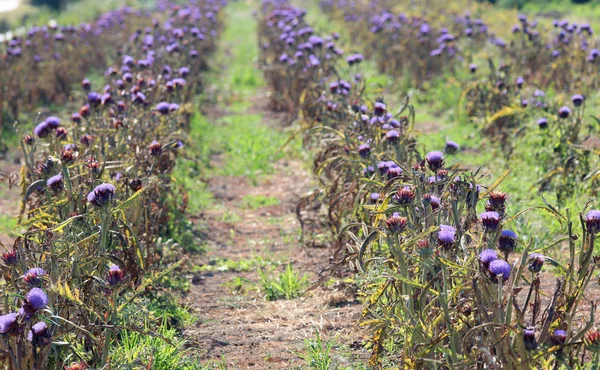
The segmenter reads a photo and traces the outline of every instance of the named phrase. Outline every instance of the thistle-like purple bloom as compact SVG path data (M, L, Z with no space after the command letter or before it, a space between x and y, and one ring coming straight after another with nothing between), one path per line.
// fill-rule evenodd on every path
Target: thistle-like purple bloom
M452 141L447 141L446 144L445 148L445 152L448 154L454 154L459 151L460 147L459 146L456 142Z
M427 153L426 157L426 161L430 169L435 172L442 168L444 161L443 153L438 151L435 151Z
M393 143L395 143L399 141L400 135L398 131L394 130L391 130L387 132L385 136L387 141Z
M381 195L380 193L371 193L370 196L371 203L375 203L380 199Z
M2 253L1 257L3 261L7 266L16 265L18 262L19 258L16 250L10 250L12 251L7 251L3 253Z
M109 270L107 274L107 283L111 286L117 285L119 283L123 280L125 276L125 272L118 266L116 265L112 265Z
M588 232L592 233L596 233L600 232L600 210L590 210L585 217L585 221L587 228Z
M429 199L429 203L432 208L432 210L434 210L438 209L441 203L441 199L438 197L432 195Z
M510 276L511 268L510 264L505 261L500 259L495 260L490 262L489 267L488 265L488 270L492 278L495 282L497 276L501 275L503 280L506 281Z
M567 332L564 330L554 330L550 336L550 342L554 345L562 345L566 342Z
M538 118L537 124L540 129L546 129L548 126L548 119L546 118L540 118L539 120Z
M61 191L64 187L62 174L57 174L57 175L50 177L47 181L47 186L53 190L53 191L57 192Z
M92 106L94 106L100 104L101 100L101 99L100 95L96 92L92 92L94 91L88 93L88 103Z
M526 350L531 351L537 349L537 341L536 341L534 328L530 327L524 330L523 334L523 338L525 345Z
M575 107L580 107L583 103L585 99L583 95L579 94L576 94L572 96L571 99Z
M17 328L16 329L17 323L17 314L15 313L9 313L4 315L0 316L0 334L7 335L9 335L13 333Z
M497 253L495 250L489 249L484 249L479 255L479 260L482 265L485 269L487 269L490 263L493 261L498 259Z
M393 233L399 233L403 231L407 223L407 219L406 217L402 217L396 212L386 220L386 224L389 231Z
M378 101L374 103L374 111L375 115L379 117L384 115L386 113L387 109L386 105L384 102Z
M485 212L480 215L481 221L485 228L485 232L493 232L497 230L500 221L500 217L498 213L499 212L492 211L490 212Z
M55 129L46 122L48 121L44 121L40 123L34 128L34 134L40 138L43 138L48 136L48 135Z
M112 202L116 188L112 184L108 183L104 183L99 185L92 191L87 195L87 201L92 204L96 206L101 207L108 204Z
M537 253L534 253L529 255L528 262L528 268L531 272L536 273L540 272L542 268L545 261L545 256L541 254Z
M517 77L515 82L518 88L522 88L523 84L524 84L524 80L523 77L519 76L520 77Z
M26 303L24 307L25 312L28 312L28 309L31 309L33 313L37 312L38 310L42 309L48 305L49 301L47 296L45 292L40 288L34 287L27 293L26 298Z
M365 158L369 156L371 152L371 148L370 148L369 144L364 143L359 146L357 151L361 157Z
M46 121L49 126L54 129L58 128L60 126L61 122L61 121L58 117L52 116L48 116L50 117L47 117L45 121Z
M450 248L455 244L456 240L456 230L454 227L447 225L440 225L440 230L438 233L438 244L445 248Z
M498 249L504 253L508 253L512 252L515 248L517 243L517 239L518 239L517 235L514 231L510 230L503 230L498 241Z
M191 70L187 67L181 67L178 72L179 74L180 75L185 78L189 73L190 71Z
M27 339L33 346L40 347L47 346L50 342L51 334L46 323L41 321L32 326L28 334Z
M564 119L565 119L569 117L571 113L571 109L565 106L564 106L559 109L558 114L559 118Z
M403 172L401 168L394 164L395 166L389 168L387 172L388 179L390 180L397 177L401 176Z
M33 286L37 286L41 284L41 278L46 275L46 271L44 269L40 268L32 268L27 271L26 272L22 277L24 281Z
M166 115L169 113L170 109L170 104L166 102L161 102L157 104L156 109L158 112L164 115Z

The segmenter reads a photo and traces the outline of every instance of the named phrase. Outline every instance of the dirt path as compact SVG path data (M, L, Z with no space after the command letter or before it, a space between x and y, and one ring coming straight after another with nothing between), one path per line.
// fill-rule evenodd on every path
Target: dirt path
M317 330L324 341L332 343L331 359L342 367L361 362L369 353L362 348L362 330L356 325L362 310L351 284L332 280L326 286L311 290L306 286L301 297L290 300L267 301L261 282L260 269L269 277L277 277L290 263L295 271L314 281L320 270L329 266L330 249L302 247L299 238L299 223L296 219L295 210L298 200L314 186L312 175L302 159L289 156L273 163L273 175L263 176L257 183L244 176L210 176L208 187L214 198L213 205L192 219L206 234L207 252L195 260L191 291L185 299L199 319L187 331L186 336L201 355L203 363L224 362L228 369L275 369L306 368L307 362L300 357L306 353L304 340L315 340ZM208 91L210 101L200 105L210 108L206 115L212 125L222 125L251 116L263 116L258 125L274 130L283 130L285 117L269 111L265 87L259 82L261 73L251 61L258 55L256 25L252 12L261 5L257 0L231 3L227 9L227 24L222 38L218 75ZM228 157L226 153L211 157L212 168L221 168ZM277 147L283 143L273 141L272 146Z
M329 262L329 249L302 248L298 240L299 226L295 213L295 206L300 197L310 189L312 179L300 160L281 160L275 164L275 175L253 187L245 177L215 177L209 181L209 187L219 205L199 216L198 222L204 223L208 238L209 251L195 262L204 268L194 278L188 301L199 318L197 325L189 330L190 337L195 338L207 361L224 359L227 364L235 369L281 369L307 364L296 353L302 353L304 339L315 339L315 329L324 337L334 339L335 343L351 343L360 339L356 323L360 316L361 306L355 301L354 292L335 283L329 288L318 288L295 300L266 301L260 285L259 265L263 265L268 276L284 271L286 263L291 263L296 271L307 275L311 281ZM244 199L263 196L279 199L279 204L253 209L248 207ZM353 355L344 348L338 360L340 364L354 361ZM277 126L277 116L271 114L265 124ZM265 107L253 105L251 111L264 111ZM270 273L269 265L277 268ZM237 266L244 263L249 266Z

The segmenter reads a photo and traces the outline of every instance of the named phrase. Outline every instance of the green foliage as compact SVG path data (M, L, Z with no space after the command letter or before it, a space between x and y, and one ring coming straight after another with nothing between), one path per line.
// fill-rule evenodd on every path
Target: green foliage
M148 324L144 327L144 332L125 330L120 333L120 340L118 345L112 350L110 355L111 367L115 369L166 370L180 369L185 370L199 370L203 368L199 363L199 360L192 355L190 350L185 348L186 341L178 338L176 330L168 328L164 321L160 326Z
M245 207L252 209L258 209L266 207L280 204L280 200L275 197L263 195L246 195L242 200Z
M275 266L279 265L279 262L275 261L266 260L259 256L251 257L237 260L225 259L218 259L212 260L207 264L198 268L197 271L202 271L241 272L245 272L268 266Z
M298 354L305 361L308 368L312 370L327 370L336 369L337 367L331 357L331 351L333 347L333 341L329 340L324 342L321 337L320 331L315 327L315 338L306 338L304 341L304 346L305 354Z
M276 278L267 276L262 269L259 270L261 279L260 283L266 299L270 301L281 299L293 299L301 296L305 287L307 286L308 280L308 276L295 272L291 264L288 264L283 272Z

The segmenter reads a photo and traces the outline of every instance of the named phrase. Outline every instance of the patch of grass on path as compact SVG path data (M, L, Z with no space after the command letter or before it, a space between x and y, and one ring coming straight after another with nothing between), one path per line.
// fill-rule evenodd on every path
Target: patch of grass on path
M255 103L265 85L261 71L256 64L259 52L258 47L257 26L253 11L259 6L259 2L238 1L230 3L226 9L226 24L218 50L213 60L212 71L208 73L205 93L201 98L200 108L210 107L205 113L196 112L191 123L190 144L188 150L188 159L180 159L174 175L189 193L190 212L194 213L207 208L212 204L212 197L205 180L211 176L244 176L255 184L265 176L273 173L273 163L281 159L299 152L300 144L297 140L282 149L291 133L269 126L262 114L248 111Z

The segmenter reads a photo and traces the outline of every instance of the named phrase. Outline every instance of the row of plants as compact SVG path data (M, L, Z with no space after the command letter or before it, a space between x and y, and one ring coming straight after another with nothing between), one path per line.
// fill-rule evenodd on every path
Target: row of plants
M384 1L372 2L327 0L319 3L333 18L344 22L353 40L358 40L359 48L376 60L380 70L396 76L400 79L412 76L410 85L424 88L424 93L418 96L424 100L438 94L456 95L445 99L452 103L442 109L455 111L454 120L459 121L463 115L476 124L483 134L496 144L494 148L505 160L508 167L525 162L540 178L537 187L540 192L553 192L559 205L567 204L574 186L594 196L598 183L598 170L597 145L593 139L597 132L596 110L586 108L586 99L594 94L598 83L598 42L590 25L561 19L540 22L525 15L519 15L511 29L508 42L499 38L483 20L463 9L459 12L439 9L443 16L438 17L435 8L429 11L420 6L409 8L412 14L400 12L394 3ZM445 87L453 81L461 86L459 92L437 91L428 94L428 80ZM519 152L518 146L535 145L533 157ZM415 15L421 11L432 16Z
M409 100L396 109L387 105L384 96L372 97L360 70L362 55L342 55L335 45L336 34L319 38L305 20L306 13L285 1L264 0L260 17L261 59L275 108L279 98L286 97L286 108L300 113L304 126L306 147L314 153L316 174L320 181L320 190L302 201L298 211L302 225L303 205L321 203L326 210L326 224L337 238L340 265L351 265L365 279L360 291L365 294L362 324L370 328L372 337L367 345L372 349L371 366L399 366L403 368L503 368L518 369L599 366L600 336L595 328L595 305L591 289L597 260L594 247L600 227L600 211L591 209L589 204L581 206L581 213L560 210L548 203L530 209L516 210L507 194L498 190L503 178L486 185L478 171L469 171L445 164L460 148L452 141L437 150L426 151L417 145L414 133L415 111ZM550 243L537 244L530 235L517 235L512 228L525 213L544 212L553 216L563 228ZM564 122L574 114L570 111L568 117L561 117L557 122Z
M87 72L104 68L110 60L116 57L119 48L113 45L123 45L139 25L151 15L127 7L104 14L94 22L81 24L76 26L64 26L53 23L47 26L31 28L3 43L0 49L0 57L3 67L0 73L0 81L5 88L0 96L0 107L2 111L0 126L3 130L11 130L14 122L24 116L30 119L35 119L35 115L26 114L40 106L63 105L70 99L74 86L85 77Z
M70 93L72 111L55 116L42 115L32 131L21 142L24 163L20 173L21 199L18 220L18 239L2 253L2 314L0 318L0 364L10 369L83 368L105 368L123 365L122 351L112 352L119 343L132 343L146 336L171 344L173 333L159 325L149 331L137 325L139 320L126 321L134 314L130 306L186 261L173 244L165 241L172 235L177 216L185 211L188 196L173 178L174 165L188 141L190 119L194 109L194 99L201 88L203 72L221 29L221 10L225 3L220 0L200 0L181 5L169 2L160 2L155 11L145 14L129 9L115 11L105 15L82 35L83 26L67 32L65 28L38 29L25 41L16 36L8 58L34 58L37 47L51 54L58 43L66 48L60 66L72 79L82 72L101 69L105 74L101 80L80 79L81 90ZM11 59L3 72L29 83L56 75L52 70L22 72L26 63ZM94 54L105 52L107 56L93 61L101 65L88 65ZM32 42L17 57L15 49L28 40ZM131 359L151 366L161 359ZM62 102L49 97L52 104Z

